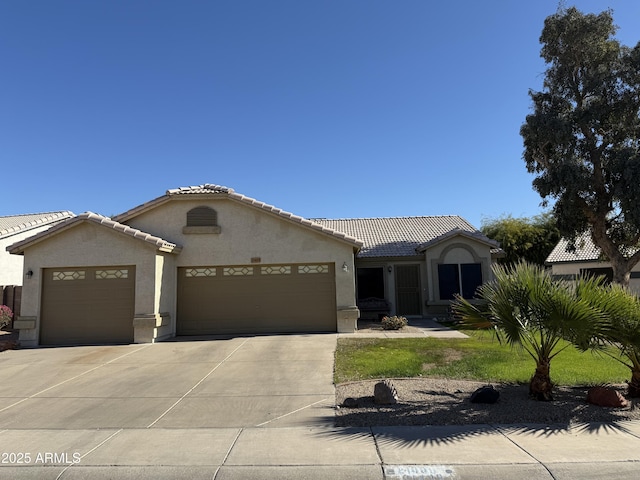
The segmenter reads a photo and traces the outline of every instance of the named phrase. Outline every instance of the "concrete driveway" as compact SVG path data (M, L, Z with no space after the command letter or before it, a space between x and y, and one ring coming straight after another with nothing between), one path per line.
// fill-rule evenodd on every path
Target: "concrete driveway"
M0 357L0 430L16 428L31 429L185 428L274 426L316 424L319 418L329 416L334 399L334 387L332 381L333 358L336 341L335 335L282 335L215 339L194 339L142 345L66 347L17 350L3 353Z

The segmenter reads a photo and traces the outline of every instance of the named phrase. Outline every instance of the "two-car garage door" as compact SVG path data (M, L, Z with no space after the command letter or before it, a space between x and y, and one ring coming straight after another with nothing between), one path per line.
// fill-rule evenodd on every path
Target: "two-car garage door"
M305 332L336 331L336 309L334 264L319 264L246 265L238 266L184 267L178 269L177 335L199 335L232 333Z

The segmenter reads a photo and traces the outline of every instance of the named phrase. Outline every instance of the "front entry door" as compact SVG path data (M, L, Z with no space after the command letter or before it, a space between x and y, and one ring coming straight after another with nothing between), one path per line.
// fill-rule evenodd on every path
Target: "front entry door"
M422 315L421 298L420 265L395 265L396 315Z

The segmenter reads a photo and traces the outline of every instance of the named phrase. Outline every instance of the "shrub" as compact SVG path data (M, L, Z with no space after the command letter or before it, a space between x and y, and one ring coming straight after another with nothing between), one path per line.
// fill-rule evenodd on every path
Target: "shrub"
M4 328L5 326L9 325L13 316L13 313L9 307L4 305L0 305L0 328Z
M386 316L381 320L382 328L385 330L397 330L402 328L406 326L408 322L406 318L402 316L394 316L390 317Z

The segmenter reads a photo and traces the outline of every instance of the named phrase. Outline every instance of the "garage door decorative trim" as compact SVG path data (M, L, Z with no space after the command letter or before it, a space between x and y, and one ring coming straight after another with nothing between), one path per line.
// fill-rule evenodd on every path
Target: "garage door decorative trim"
M185 277L212 277L216 276L216 267L210 268L187 268L185 271Z
M325 264L319 264L315 265L298 265L298 274L325 274L329 273L329 265Z
M254 267L223 267L223 276L252 276L254 273Z
M292 271L291 266L287 265L279 266L278 264L273 266L267 266L261 267L261 274L266 275L290 275Z
M116 269L112 270L95 270L95 277L97 280L110 279L128 279L128 269Z
M85 271L81 270L76 270L72 271L52 271L52 280L56 281L63 280L61 281L78 280L85 280Z

